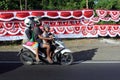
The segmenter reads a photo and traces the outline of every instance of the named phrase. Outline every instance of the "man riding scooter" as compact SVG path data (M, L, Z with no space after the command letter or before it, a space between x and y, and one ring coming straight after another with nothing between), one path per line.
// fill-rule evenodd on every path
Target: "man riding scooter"
M34 19L36 26L35 26L33 31L34 33L35 41L37 41L38 42L40 47L42 48L46 48L46 52L47 58L46 59L49 63L53 63L52 59L50 57L50 51L51 49L49 44L45 44L44 45L43 40L52 40L53 38L52 37L48 38L42 36L43 32L39 27L43 24L42 23L40 19L40 17L35 17Z
M38 44L39 43L35 42L33 32L34 24L33 19L35 18L31 17L27 17L24 21L24 23L26 27L24 32L24 36L23 43L24 44L28 46L30 46L35 50L36 54L36 61L39 62L40 60L39 61L38 50Z

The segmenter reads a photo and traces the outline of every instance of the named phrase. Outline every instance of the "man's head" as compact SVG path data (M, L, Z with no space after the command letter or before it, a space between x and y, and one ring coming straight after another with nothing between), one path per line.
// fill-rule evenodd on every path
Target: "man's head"
M35 16L34 21L37 26L41 26L42 25L41 18L40 16L37 17L36 18Z

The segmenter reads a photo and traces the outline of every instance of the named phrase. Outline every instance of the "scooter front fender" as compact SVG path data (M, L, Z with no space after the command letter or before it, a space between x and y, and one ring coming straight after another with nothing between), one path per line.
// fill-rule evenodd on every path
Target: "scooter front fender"
M73 52L69 49L64 49L60 52L63 54L66 53L70 53Z

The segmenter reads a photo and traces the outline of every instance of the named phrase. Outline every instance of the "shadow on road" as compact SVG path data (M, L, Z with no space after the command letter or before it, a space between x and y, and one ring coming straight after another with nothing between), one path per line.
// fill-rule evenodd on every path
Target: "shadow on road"
M16 51L2 51L4 52L0 51L0 61L20 61L19 58L19 56L17 56L18 52Z
M22 66L24 64L17 63L13 64L15 63L4 63L4 61L20 61L19 58L19 56L17 56L18 52L16 51L17 52L9 51L2 51L4 52L0 51L0 61L3 61L3 63L0 63L0 74L2 74L16 69Z
M94 48L96 49L93 49L82 51L75 52L73 53L74 61L75 62L81 61L92 60L93 56L94 57L96 51L97 53L98 48Z
M0 63L0 74L2 74L16 69L22 66L24 64L19 64L21 63L17 64L7 63Z

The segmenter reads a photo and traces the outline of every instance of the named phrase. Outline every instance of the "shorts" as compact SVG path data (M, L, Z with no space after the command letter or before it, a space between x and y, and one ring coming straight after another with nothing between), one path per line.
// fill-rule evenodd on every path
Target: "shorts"
M43 48L43 43L39 43L39 47L42 48Z
M38 42L31 42L29 41L25 43L25 45L30 46L35 49L38 48Z

